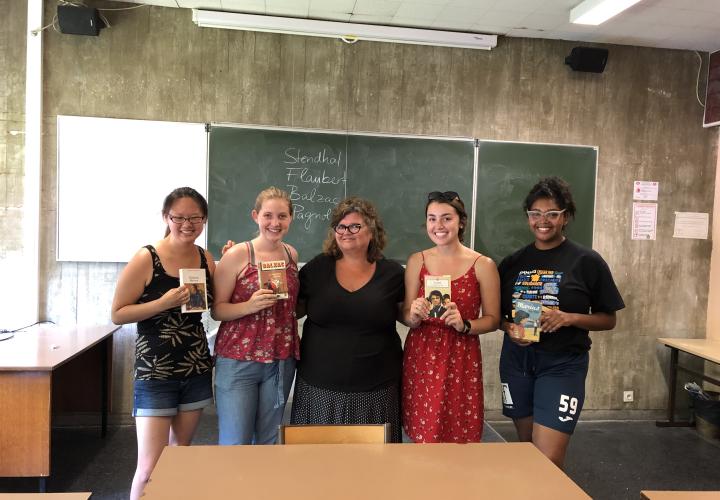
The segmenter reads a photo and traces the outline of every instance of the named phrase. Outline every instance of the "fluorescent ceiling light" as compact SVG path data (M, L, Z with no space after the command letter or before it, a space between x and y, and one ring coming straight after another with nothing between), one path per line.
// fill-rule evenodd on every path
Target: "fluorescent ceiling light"
M635 4L641 0L585 0L570 11L570 22L577 24L599 25L604 22Z
M193 9L193 22L202 27L221 28L312 36L339 38L346 42L351 43L362 40L389 42L489 50L497 45L497 36L481 34L377 25L270 16Z

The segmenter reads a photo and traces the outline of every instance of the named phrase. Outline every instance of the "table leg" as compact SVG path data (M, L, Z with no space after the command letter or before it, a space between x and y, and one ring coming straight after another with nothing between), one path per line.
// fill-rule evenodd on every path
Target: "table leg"
M661 427L687 427L693 425L688 421L675 421L676 389L677 383L678 361L679 353L678 349L668 346L671 350L670 362L669 385L669 395L666 421L656 421L656 426Z
M101 437L105 437L107 433L108 401L109 394L108 385L109 378L108 371L109 351L111 348L112 336L105 340L104 343L101 347L101 424Z

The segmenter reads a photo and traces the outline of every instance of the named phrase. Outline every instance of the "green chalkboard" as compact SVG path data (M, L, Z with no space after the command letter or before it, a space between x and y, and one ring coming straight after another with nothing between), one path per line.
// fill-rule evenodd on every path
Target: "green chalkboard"
M250 216L258 193L269 186L276 186L289 192L295 208L295 217L286 240L298 250L301 261L305 262L320 251L322 242L327 232L329 216L333 207L346 196L347 140L346 134L305 132L292 130L248 128L225 126L212 126L209 135L208 186L209 219L208 226L208 246L213 255L219 256L223 244L229 239L243 241L253 238L258 228Z
M428 193L432 191L456 191L464 201L469 215L472 213L472 189L474 166L474 141L470 139L458 140L444 139L351 135L348 139L348 192L372 200L377 204L389 238L384 252L387 257L405 262L410 253L432 246L424 227L424 210Z
M297 248L301 261L305 262L321 251L323 241L327 233L330 212L337 202L346 196L357 195L373 200L385 223L388 236L387 257L404 261L410 253L432 245L424 231L424 207L428 192L435 190L455 190L465 199L470 214L474 165L474 141L400 136L347 134L297 130L212 126L209 139L208 192L210 214L208 227L209 249L216 256L227 239L239 241L251 238L257 229L250 216L257 192L272 184L289 192L295 206L295 217L286 240Z
M475 217L475 248L498 262L512 252L531 242L532 238L523 209L523 201L530 189L540 178L553 175L561 177L569 183L577 208L575 220L568 225L567 234L570 239L588 247L592 247L593 235L597 151L596 147L487 141L480 141L478 155L477 199Z

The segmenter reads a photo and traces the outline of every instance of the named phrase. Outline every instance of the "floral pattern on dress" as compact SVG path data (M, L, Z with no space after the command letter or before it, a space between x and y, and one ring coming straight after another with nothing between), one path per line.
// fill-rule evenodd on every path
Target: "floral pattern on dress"
M286 359L292 357L299 360L299 337L295 310L299 287L298 269L296 264L290 260L287 267L288 298L279 300L271 307L235 320L222 322L219 328L215 346L215 355L242 361L271 362L278 359ZM251 262L243 275L238 278L230 300L231 303L246 302L259 287L257 266Z
M482 436L484 404L483 397L481 353L478 336L459 333L438 318L429 318L410 331L405 344L403 366L402 395L403 426L408 436L415 442L479 442ZM480 289L473 265L465 274L451 282L452 298L464 319L473 319L479 316L481 302ZM424 277L429 274L423 262L420 274L420 288L418 297L425 297Z

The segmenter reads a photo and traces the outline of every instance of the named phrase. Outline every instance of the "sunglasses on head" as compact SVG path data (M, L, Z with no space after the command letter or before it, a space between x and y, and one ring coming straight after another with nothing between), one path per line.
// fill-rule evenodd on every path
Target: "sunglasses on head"
M433 202L431 201L436 201L451 202L457 199L459 200L460 198L457 192L453 191L447 191L443 192L437 191L433 191L428 194L428 201Z

